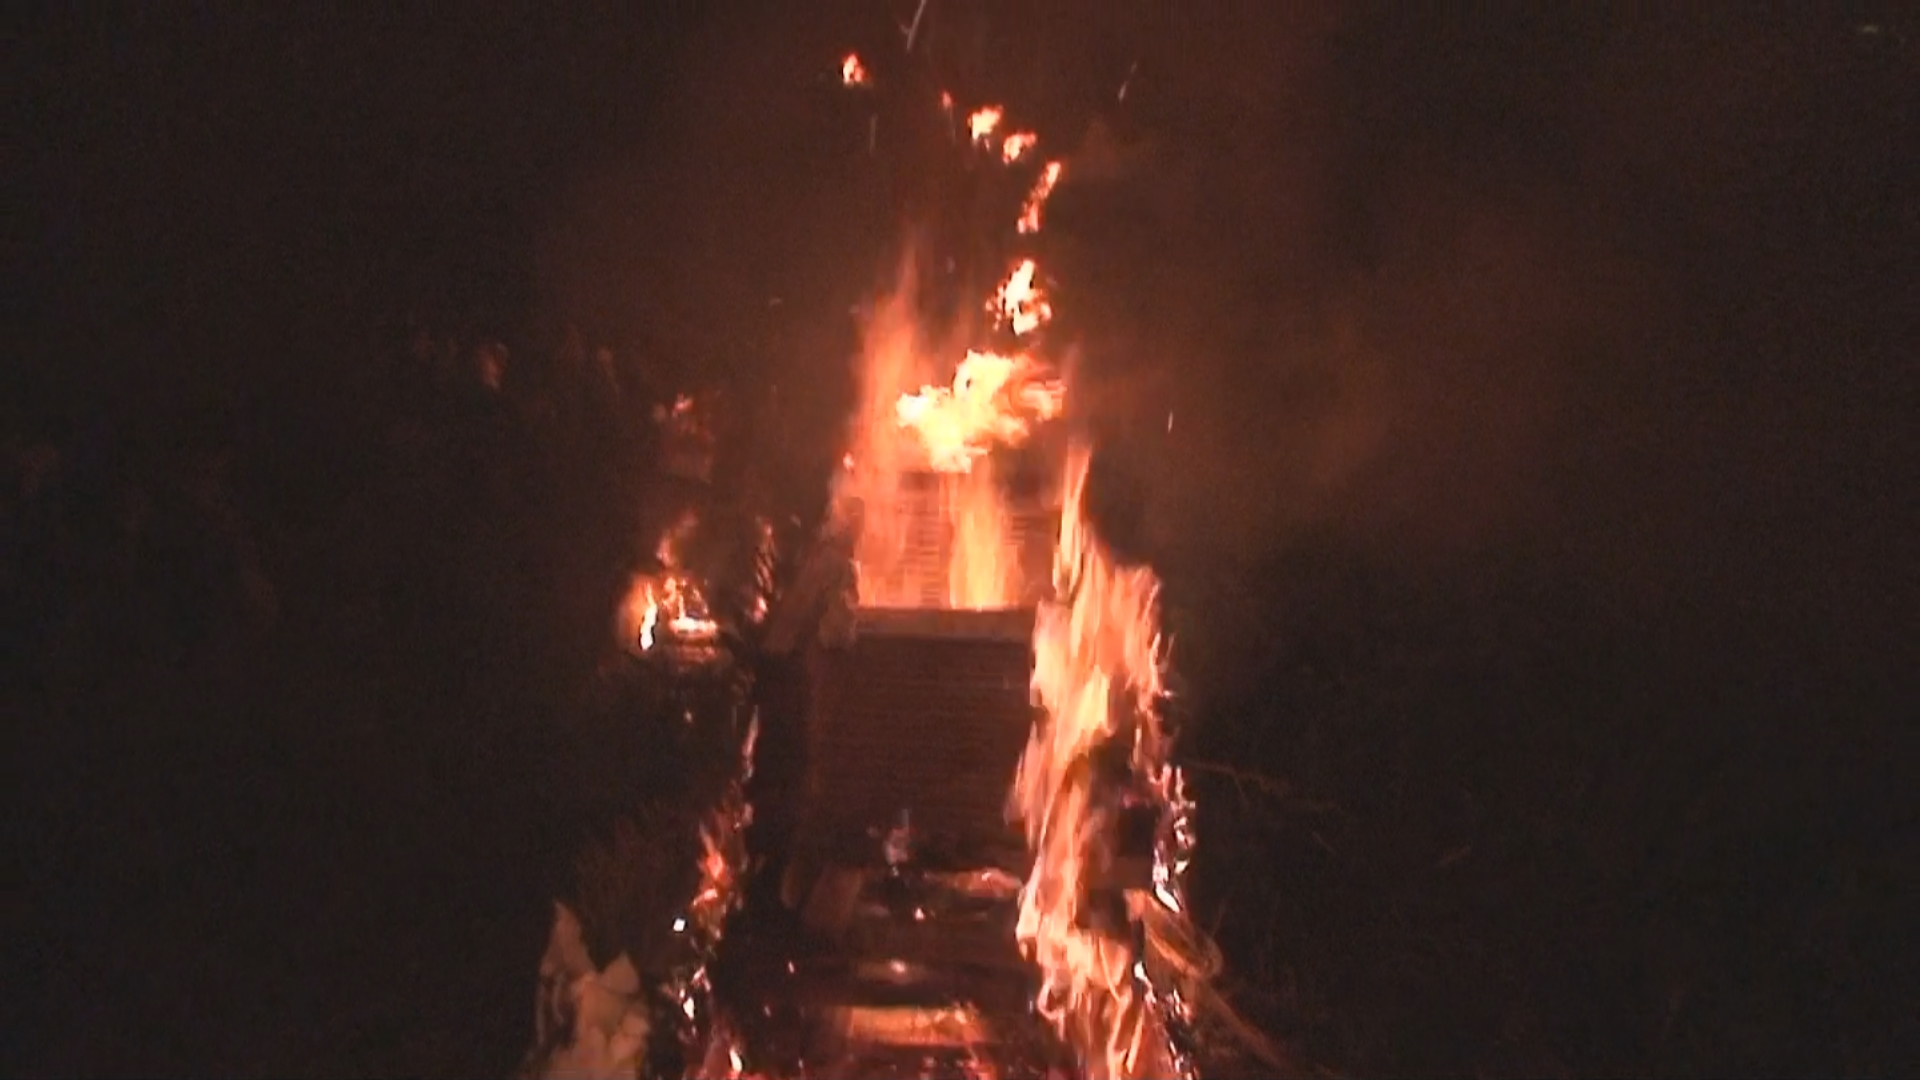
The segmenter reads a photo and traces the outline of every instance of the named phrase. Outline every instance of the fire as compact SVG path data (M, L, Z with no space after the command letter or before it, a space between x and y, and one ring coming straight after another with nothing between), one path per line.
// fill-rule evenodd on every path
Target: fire
M694 924L709 933L717 935L725 915L727 902L733 895L733 875L723 844L712 825L702 824L700 834L703 851L700 861L701 884L689 908Z
M924 329L917 324L914 275L907 272L864 329L861 371L862 401L849 451L835 480L833 520L852 534L860 604L872 606L1014 607L1026 602L1020 554L1032 514L1008 504L994 473L994 451L1024 445L1038 425L1063 414L1064 386L1034 338L1054 315L1035 259L1019 257L984 307L996 340L982 343L967 327L942 328L940 337L967 336L948 375L925 348ZM1010 165L1032 159L1040 142L1036 132L1011 127L1005 107L989 103L964 114L969 141ZM1032 235L1041 229L1043 208L1062 178L1064 165L1058 160L1044 163L1027 192L1015 222L1015 235ZM956 107L954 95L942 89L938 101L951 126Z
M1031 191L1022 209L1017 228L1021 234L1032 234L1040 231L1042 210L1060 179L1064 170L1063 162L1050 160L1046 165Z
M757 714L748 723L740 744L739 771L729 782L721 800L700 826L699 886L683 912L671 925L675 934L684 935L696 951L697 963L677 973L664 988L695 1031L705 1030L689 1042L683 1033L683 1049L689 1051L688 1078L745 1078L742 1045L730 1016L717 1004L709 966L725 933L727 918L745 901L739 888L749 863L745 837L754 816L746 792L753 775L753 759L759 731Z
M870 78L859 57L854 53L848 53L841 62L841 75L844 86L869 86Z
M1023 337L1039 328L1052 319L1052 310L1042 290L1034 281L1038 266L1033 259L1025 259L1018 263L1005 282L1000 286L988 308L1018 336Z
M1081 1053L1090 1079L1131 1078L1182 1074L1142 951L1136 949L1134 927L1183 920L1177 869L1156 866L1151 878L1128 883L1114 839L1119 802L1107 763L1124 757L1130 779L1156 796L1149 804L1169 808L1181 802L1179 773L1167 762L1167 740L1154 706L1163 693L1163 642L1158 626L1158 580L1148 567L1123 567L1091 531L1083 511L1089 453L1077 446L1070 455L1054 570L1055 597L1036 612L1032 689L1045 714L1030 734L1008 802L1009 817L1023 824L1034 862L1022 892L1016 936L1044 980L1035 1006ZM1125 897L1119 908L1098 903L1100 895Z
M979 108L968 116L968 127L971 139L977 143L984 144L988 142L1004 117L1004 110L1001 106L991 105Z
M916 280L910 272L876 310L863 335L862 400L851 449L836 480L835 519L853 532L861 604L879 606L985 608L1017 606L1024 595L1014 510L1006 504L993 464L994 450L1023 445L1037 425L1062 415L1065 386L1031 341L1053 316L1035 259L1018 259L984 308L1000 341L966 348L947 377L927 348L916 314ZM1035 133L1017 130L995 140L1007 116L1003 107L989 104L967 115L967 131L976 145L994 148L1006 164L1022 159L1038 145ZM1020 233L1037 230L1039 194L1030 193L1018 223ZM1055 162L1043 169L1041 182L1049 192L1061 171ZM954 98L942 90L939 104L951 114Z
M679 547L691 533L696 520L689 514L661 538L656 547L656 558L662 568L659 572L634 574L616 613L616 633L620 646L649 654L665 640L693 644L709 643L718 635L718 623L712 618L702 591L682 569Z
M1018 445L1029 435L1032 421L1055 418L1064 406L1064 385L1028 356L969 351L956 373L951 387L927 387L916 393L902 395L895 407L900 425L914 432L926 453L931 469L946 473L972 472L976 462L998 445Z

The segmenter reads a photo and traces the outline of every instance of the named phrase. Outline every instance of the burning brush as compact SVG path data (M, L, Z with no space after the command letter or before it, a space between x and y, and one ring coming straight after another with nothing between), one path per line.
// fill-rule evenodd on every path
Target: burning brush
M660 568L656 572L635 574L616 614L616 634L620 647L643 657L665 652L680 660L710 659L716 653L720 630L701 587L683 565L681 550L696 526L696 519L689 513L660 540L654 553Z
M1195 1076L1187 1036L1190 1018L1176 975L1205 975L1205 966L1182 959L1194 934L1188 929L1183 879L1192 839L1180 770L1170 762L1170 737L1161 715L1164 652L1158 624L1158 581L1147 567L1122 567L1085 519L1084 498L1090 454L1078 447L1070 454L1055 569L1055 596L1036 612L1032 685L1036 702L1046 710L1032 732L1008 802L1009 817L1023 823L1034 862L1021 896L1018 941L1042 973L1037 1008L1079 1052L1091 1080Z
M743 1062L732 1022L716 999L710 971L730 916L739 908L748 860L746 834L754 813L746 795L760 723L749 701L749 675L733 668L735 677L698 719L724 728L714 733L733 741L735 752L716 799L697 822L698 851L690 875L665 860L683 855L686 820L672 814L616 829L612 843L591 849L580 861L580 912L559 903L536 1000L536 1041L521 1075L530 1078L586 1077L631 1080L644 1076L735 1077ZM590 960L589 939L622 951L603 968Z

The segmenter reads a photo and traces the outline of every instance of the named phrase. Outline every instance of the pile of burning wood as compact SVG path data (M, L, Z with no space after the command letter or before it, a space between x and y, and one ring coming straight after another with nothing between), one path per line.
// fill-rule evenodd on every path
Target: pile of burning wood
M919 326L911 271L865 326L860 415L834 487L832 513L777 610L770 610L774 551L763 526L754 598L737 621L718 614L683 557L693 518L660 539L653 570L635 578L616 624L624 647L678 681L729 679L740 693L691 721L739 736L740 768L702 822L699 884L671 925L681 949L662 971L581 967L563 909L543 991L544 1034L562 1030L533 1071L729 1077L748 1075L1053 1075L1065 1063L1089 1080L1196 1076L1192 1001L1205 996L1218 956L1191 922L1183 881L1195 845L1190 802L1174 756L1156 578L1148 567L1124 565L1096 535L1085 506L1091 449L1076 443L1057 466L1058 490L1023 506L1013 495L1003 458L1064 417L1067 388L1043 350L1052 306L1036 260L1017 257L985 307L989 322L946 380L925 343L955 334ZM809 685L798 713L769 721L803 727L802 825L786 842L778 907L735 923L748 867L746 781L760 718L751 703L752 669L761 658L800 653ZM1018 208L1017 234L1036 233L1064 166L1039 156L1034 134L1007 128L999 105L963 111L945 94L941 109L973 150L1008 170L1035 168ZM841 65L846 85L868 92L875 76L854 56ZM1051 589L1021 550L1036 539L1051 558ZM646 1015L642 985L658 985L660 1010Z

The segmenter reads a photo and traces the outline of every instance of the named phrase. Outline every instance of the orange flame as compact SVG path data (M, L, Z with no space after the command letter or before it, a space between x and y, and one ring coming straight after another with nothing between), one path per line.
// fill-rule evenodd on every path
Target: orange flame
M1035 282L1038 266L1033 259L1023 259L1014 268L1007 279L998 289L988 308L995 313L999 321L1008 326L1017 337L1023 337L1051 321L1052 309L1042 290Z
M938 472L965 473L996 445L1018 445L1028 436L1032 420L1052 419L1062 411L1065 387L1025 354L1011 356L970 350L956 372L952 387L927 387L916 393L902 395L895 406L899 424L913 432L925 450L929 465Z
M1169 1075L1166 1032L1151 1008L1130 936L1123 928L1100 927L1089 905L1087 889L1109 875L1115 856L1110 809L1095 788L1094 754L1114 739L1129 747L1135 775L1166 777L1165 741L1151 704L1162 691L1163 644L1158 627L1158 580L1148 567L1123 567L1091 532L1083 511L1089 453L1077 446L1070 454L1054 572L1055 599L1041 605L1036 615L1032 689L1046 716L1036 723L1018 767L1008 806L1009 817L1023 824L1034 862L1022 892L1017 935L1024 952L1040 969L1043 983L1035 1006L1081 1054L1088 1076L1099 1080ZM1137 897L1129 895L1129 917L1136 918Z
M992 454L997 448L1023 445L1036 424L1061 415L1064 386L1026 340L1013 349L967 348L950 378L942 378L922 345L915 314L913 277L904 273L899 289L880 307L864 333L861 407L852 447L836 480L835 517L844 526L857 529L854 544L860 604L888 606L1008 607L1021 602L1020 541L1010 509L993 475ZM1027 340L1053 317L1034 260L1017 261L985 307L996 327ZM966 116L970 140L1010 163L1030 154L1038 139L1032 131L1002 133L1005 109L987 104ZM1039 205L1060 175L1059 163L1048 164L1017 223L1023 233L1038 229ZM951 115L954 98L943 90L939 104Z
M711 616L701 589L682 571L679 547L691 533L697 521L689 514L659 539L655 555L662 568L661 572L635 574L616 612L615 626L619 644L624 648L636 648L643 653L651 652L666 638L689 642L709 642L718 635L718 624Z
M869 86L870 78L864 66L856 53L848 53L843 59L841 65L841 72L843 85L852 86Z
M910 574L910 550L916 524L905 481L918 454L898 422L897 402L903 390L926 382L933 366L920 349L913 307L915 284L909 262L895 291L878 306L863 330L860 363L860 410L853 422L853 445L843 461L844 471L836 477L835 515L842 522L856 505L862 511L854 541L860 604L914 607L921 603Z
M1052 161L1047 163L1024 204L1017 227L1021 234L1036 234L1041 226L1041 218L1044 207L1061 177L1064 167L1062 162Z
M1001 106L989 105L976 110L968 117L968 126L971 139L977 143L984 144L988 142L1004 117L1004 110Z

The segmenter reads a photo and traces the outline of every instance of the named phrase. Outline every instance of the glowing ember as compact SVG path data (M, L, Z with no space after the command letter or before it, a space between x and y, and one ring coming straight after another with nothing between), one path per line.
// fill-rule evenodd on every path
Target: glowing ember
M1004 117L1004 109L996 105L989 105L975 111L968 117L968 127L971 139L975 142L983 145L989 142Z
M1132 928L1140 926L1153 894L1131 883L1120 893L1115 821L1120 799L1098 761L1124 755L1132 778L1153 792L1163 808L1179 797L1179 775L1167 762L1167 740L1154 707L1162 693L1162 648L1157 609L1158 581L1148 567L1123 567L1091 532L1083 511L1089 453L1078 446L1072 451L1065 479L1065 501L1054 565L1055 597L1036 612L1032 692L1046 713L1030 734L1009 799L1009 817L1023 823L1034 863L1022 892L1017 938L1040 970L1044 982L1035 1006L1080 1053L1089 1077L1096 1079L1183 1075ZM1166 918L1179 918L1178 875L1154 872L1153 885L1166 876ZM1101 892L1126 898L1118 913L1095 902Z
M1017 228L1021 234L1036 234L1041 226L1042 211L1063 173L1064 164L1056 160L1047 163L1041 175L1036 182L1023 207Z
M843 84L849 86L864 86L869 85L870 79L868 74L857 54L848 53L841 62L841 73Z
M683 1048L690 1050L688 1077L742 1078L744 1061L734 1027L724 1010L718 1009L708 969L722 938L728 917L744 901L738 887L747 868L746 832L753 820L752 807L745 794L753 774L753 756L759 731L757 712L748 723L741 745L738 774L730 780L720 802L701 826L700 883L684 914L674 919L672 930L693 945L698 961L666 987L693 1031L683 1032Z
M924 346L927 339L977 338L981 327L922 328L913 274L908 272L866 325L863 345L861 412L855 423L853 446L836 481L835 521L853 533L859 603L877 606L942 606L971 609L1014 606L1026 596L1015 517L993 473L993 451L1026 443L1035 425L1062 414L1064 386L1030 339L1052 316L1035 261L1021 258L985 305L993 330L1011 334L1020 344L974 345L946 376ZM1028 131L1004 133L1005 109L990 104L967 115L967 130L973 142L1008 163L1032 154L1038 136ZM1044 169L1041 180L1049 190L1060 174L1057 163ZM1017 224L1038 226L1038 210L1029 204ZM953 99L943 91L940 105L951 114ZM925 482L929 472L939 475L936 486Z

